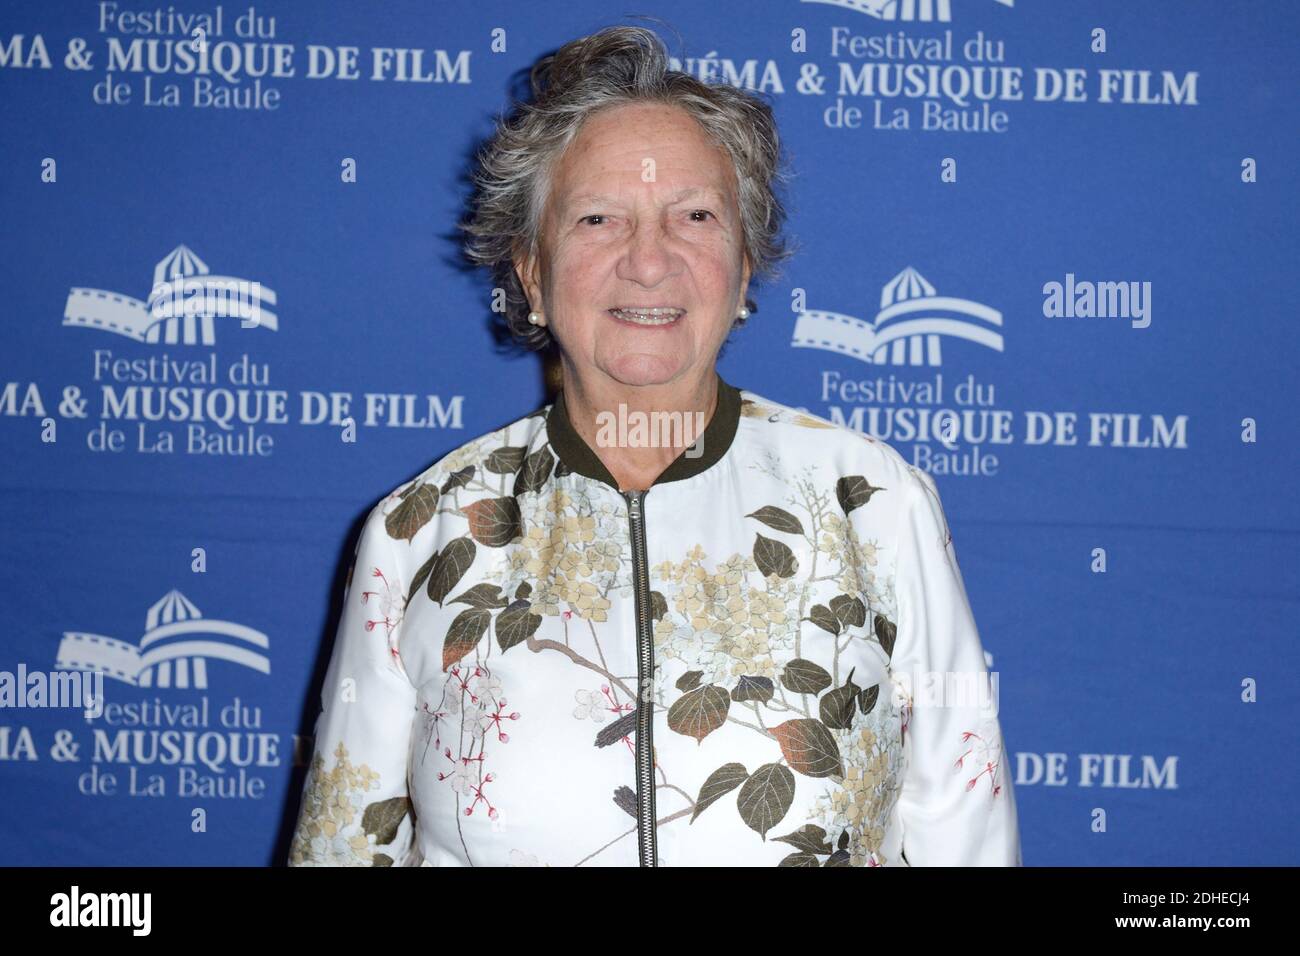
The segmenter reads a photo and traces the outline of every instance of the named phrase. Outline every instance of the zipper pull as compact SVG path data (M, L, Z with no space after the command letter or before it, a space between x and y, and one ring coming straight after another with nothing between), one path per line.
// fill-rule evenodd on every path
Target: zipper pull
M640 518L641 504L640 500L641 492L637 491L629 492L630 514L632 520L636 520Z

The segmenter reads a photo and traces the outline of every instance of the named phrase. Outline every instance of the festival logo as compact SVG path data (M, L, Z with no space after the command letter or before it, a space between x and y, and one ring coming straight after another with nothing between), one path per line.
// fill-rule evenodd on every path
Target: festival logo
M286 106L305 104L292 96L308 85L352 85L359 81L393 88L397 85L471 85L471 49L305 43L293 35L297 20L287 25L278 17L251 5L232 10L219 3L209 11L166 9L138 10L114 1L87 7L69 34L51 24L44 30L0 34L0 71L60 71L85 79L84 89L95 106L113 109L143 109L157 115L184 109L231 113L251 111L274 114ZM493 52L505 52L505 30L498 28L490 41Z
M157 345L215 345L217 320L238 320L243 328L278 330L278 317L267 307L276 305L276 294L255 281L224 275L212 275L207 264L182 243L156 264L151 291L144 301L123 294L99 289L72 287L65 304L63 325L91 328L122 335L142 343Z
M90 632L66 631L58 645L56 667L61 671L84 672L119 682L83 720L70 725L18 726L0 740L0 758L34 761L47 759L75 774L75 790L85 797L260 800L269 793L269 785L279 778L290 750L299 755L311 742L268 725L262 704L229 691L244 668L265 676L270 674L269 639L264 632L237 622L203 616L198 607L178 590L171 590L147 609L143 634L136 642ZM227 694L217 697L209 692L209 682L226 685Z
M961 369L945 374L942 368L973 362L987 352L1005 354L1004 314L994 306L969 298L939 294L936 286L911 265L883 284L877 311L870 318L826 310L798 311L790 346L825 351L862 364L821 369L817 404L804 410L893 445L915 466L933 475L996 476L1002 465L1000 446L1186 449L1188 416L1103 408L1089 411L1000 407L997 383Z
M280 386L272 364L257 355L268 334L280 330L276 293L256 280L214 272L189 246L180 243L155 265L151 290L144 299L105 289L73 287L67 295L61 327L109 334L91 335L90 382L43 383L34 379L0 382L0 418L27 419L40 422L39 442L53 444L69 433L93 452L112 457L127 452L149 457L180 455L214 458L266 458L276 451L278 432L297 427L323 427L335 430L342 443L357 443L359 429L463 429L463 396L383 390L357 394L336 388L291 390Z
M93 633L65 632L58 648L56 667L60 669L98 672L122 682L141 687L208 689L208 661L224 661L265 674L270 672L268 635L251 627L226 620L204 618L196 605L175 588L150 607L146 615L144 635L135 643Z

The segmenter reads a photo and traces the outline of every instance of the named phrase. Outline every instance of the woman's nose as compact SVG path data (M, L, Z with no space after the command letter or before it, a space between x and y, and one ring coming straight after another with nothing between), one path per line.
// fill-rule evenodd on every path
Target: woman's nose
M648 286L656 285L667 275L674 271L678 256L672 247L672 237L661 223L641 221L632 230L622 262L623 278L631 279Z

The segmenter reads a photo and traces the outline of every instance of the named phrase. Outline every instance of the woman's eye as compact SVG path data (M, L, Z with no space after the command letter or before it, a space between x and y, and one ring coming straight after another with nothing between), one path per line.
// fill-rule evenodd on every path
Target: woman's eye
M594 219L604 219L605 217L601 214L594 214L583 217L583 223L588 223Z
M695 210L689 215L702 215L710 217L713 217L714 214L710 211L700 209L702 210Z

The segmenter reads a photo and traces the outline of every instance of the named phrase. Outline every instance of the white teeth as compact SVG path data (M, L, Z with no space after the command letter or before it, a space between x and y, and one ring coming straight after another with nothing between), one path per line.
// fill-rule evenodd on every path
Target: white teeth
M656 307L644 309L623 309L619 308L611 309L611 313L627 321L643 325L664 325L673 322L683 314L683 310L669 307Z

